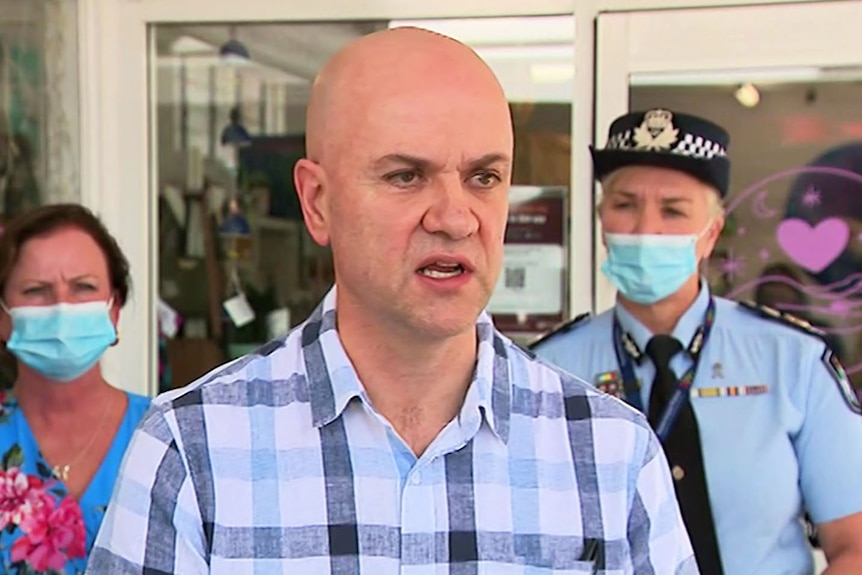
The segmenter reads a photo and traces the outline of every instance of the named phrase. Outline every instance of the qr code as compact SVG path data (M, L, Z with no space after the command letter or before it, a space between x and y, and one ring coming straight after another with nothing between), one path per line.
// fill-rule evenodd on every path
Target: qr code
M525 268L521 267L516 268L505 268L505 288L522 289L525 287Z

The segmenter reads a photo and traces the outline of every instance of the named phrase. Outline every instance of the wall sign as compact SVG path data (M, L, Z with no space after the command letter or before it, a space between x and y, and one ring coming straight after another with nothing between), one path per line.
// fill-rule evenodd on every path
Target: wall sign
M487 309L493 315L497 328L505 332L542 333L562 321L565 316L566 286L566 207L567 189L563 187L512 186L510 192L510 208L505 238L503 268Z

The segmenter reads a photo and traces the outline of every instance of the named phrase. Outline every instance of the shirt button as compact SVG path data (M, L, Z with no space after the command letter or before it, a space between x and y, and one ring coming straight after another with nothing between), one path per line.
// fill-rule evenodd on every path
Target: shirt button
M675 464L672 469L672 474L673 478L677 481L681 481L685 476L685 472L683 468Z
M419 485L421 482L421 473L417 471L412 476L411 480L411 484L415 485Z

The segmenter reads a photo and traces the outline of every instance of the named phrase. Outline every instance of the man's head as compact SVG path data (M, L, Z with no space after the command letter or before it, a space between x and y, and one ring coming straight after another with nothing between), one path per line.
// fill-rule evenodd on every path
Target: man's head
M369 34L346 46L328 62L315 81L309 105L307 123L307 157L295 165L295 180L306 224L315 242L332 246L340 322L349 315L352 322L380 324L421 337L445 337L468 331L489 299L501 267L513 149L512 128L507 100L493 73L471 49L449 38L421 29L403 28Z
M729 177L729 163L726 153L729 138L722 128L701 118L660 109L624 115L612 124L606 149L592 151L596 176L601 181L603 192L598 209L609 259L603 269L625 297L642 304L655 303L674 293L696 276L699 265L712 253L724 223L722 197L726 194Z

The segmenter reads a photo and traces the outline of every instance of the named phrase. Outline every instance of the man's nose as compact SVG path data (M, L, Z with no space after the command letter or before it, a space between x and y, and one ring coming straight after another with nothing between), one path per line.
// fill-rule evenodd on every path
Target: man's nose
M444 234L454 240L460 240L475 234L479 227L479 222L473 210L473 205L476 200L470 190L466 189L459 177L447 175L434 185L431 191L431 202L423 219L423 227L431 234Z

